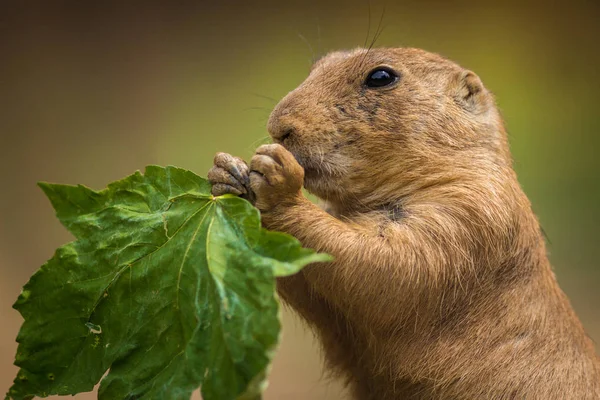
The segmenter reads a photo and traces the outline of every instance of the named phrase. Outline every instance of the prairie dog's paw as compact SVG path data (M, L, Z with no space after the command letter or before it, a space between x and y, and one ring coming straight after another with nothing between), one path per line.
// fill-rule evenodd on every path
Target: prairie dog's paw
M256 207L262 211L268 211L279 205L302 196L301 190L304 178L304 170L299 164L291 153L282 146L278 144L261 145L256 151L250 163L250 186L256 197Z
M225 194L231 194L238 195L252 202L254 201L254 195L250 187L249 168L245 161L240 158L231 155L227 153L217 153L214 158L214 164L208 173L208 179L212 185L212 195L217 196Z

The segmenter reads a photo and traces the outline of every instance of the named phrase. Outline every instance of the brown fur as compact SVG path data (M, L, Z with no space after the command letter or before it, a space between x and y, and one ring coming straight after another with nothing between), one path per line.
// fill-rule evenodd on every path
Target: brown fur
M505 130L492 96L476 75L439 56L416 49L359 49L333 53L316 63L307 79L281 101L272 114L267 128L277 144L260 146L250 165L249 183L227 191L227 180L216 178L233 167L222 160L211 170L212 181L221 185L219 192L254 193L266 228L292 233L304 246L335 255L333 263L312 265L295 275L278 281L279 294L314 328L322 343L327 364L334 373L346 379L356 400L430 399L600 399L600 361L551 270L539 225L513 171ZM363 83L369 71L384 64L399 72L400 80L393 88L367 89ZM327 202L328 213L310 202L302 194L301 185ZM240 181L249 177L242 162L234 172L242 171Z

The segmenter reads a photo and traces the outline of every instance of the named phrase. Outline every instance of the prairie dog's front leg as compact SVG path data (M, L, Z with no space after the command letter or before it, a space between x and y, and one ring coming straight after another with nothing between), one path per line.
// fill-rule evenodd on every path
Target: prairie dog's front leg
M250 190L256 194L256 207L260 210L263 224L266 228L270 228L270 218L275 208L282 207L295 203L297 198L303 197L301 190L304 176L304 172L291 153L279 145L274 144L260 146L253 157L250 164ZM323 308L318 305L321 299L319 295L313 292L307 282L303 273L300 272L292 276L277 279L277 288L284 300L288 303L310 322L314 322L314 313L321 314L320 310L314 308Z
M267 145L259 147L252 161L253 171L248 166L244 160L226 153L217 153L214 158L214 164L208 173L208 178L212 185L212 194L216 196L227 194L237 195L244 198L257 205L262 211L263 226L269 229L267 213L273 203L284 204L287 195L302 195L300 190L303 180L303 171L291 154L281 151L282 147L278 145ZM282 298L301 314L303 318L313 324L317 318L329 318L331 313L327 306L322 303L322 298L312 290L306 281L304 274L300 272L292 276L277 279L277 288ZM254 187L260 194L258 200L251 185L251 174ZM286 169L281 166L285 161Z

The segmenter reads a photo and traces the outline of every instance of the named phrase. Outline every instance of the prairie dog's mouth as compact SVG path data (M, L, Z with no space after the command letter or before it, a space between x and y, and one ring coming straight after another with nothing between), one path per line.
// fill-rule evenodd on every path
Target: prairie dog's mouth
M335 168L330 164L329 157L335 156L328 152L326 156L323 154L318 152L306 152L298 149L298 146L288 140L287 143L281 143L283 147L287 149L294 157L299 164L303 167L305 174L305 180L316 181L326 179L332 179L337 174Z
M310 174L313 177L318 177L320 168L319 169L317 165L311 158L299 153L299 152L284 145L284 146L294 157L299 164L303 167L305 172L305 176Z

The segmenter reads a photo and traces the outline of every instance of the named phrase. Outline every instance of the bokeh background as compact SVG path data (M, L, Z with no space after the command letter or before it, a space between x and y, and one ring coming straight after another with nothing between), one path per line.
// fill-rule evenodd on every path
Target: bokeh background
M550 256L562 288L566 291L592 339L600 342L600 163L599 159L600 13L594 2L535 3L370 0L336 2L302 1L254 2L242 1L151 2L5 1L0 4L0 391L6 392L17 370L12 364L21 317L10 307L30 275L53 254L55 248L72 239L55 218L48 202L34 184L40 180L64 183L82 183L97 189L148 164L177 165L205 175L215 151L225 151L248 158L266 137L265 120L276 101L302 81L307 74L313 57L333 49L357 47L371 40L383 12L382 32L376 46L414 46L436 51L477 72L495 94L507 124L517 173L549 238ZM275 362L265 399L345 399L339 383L323 377L318 348L311 335L292 314L285 312L283 343ZM92 399L91 393L76 398Z

